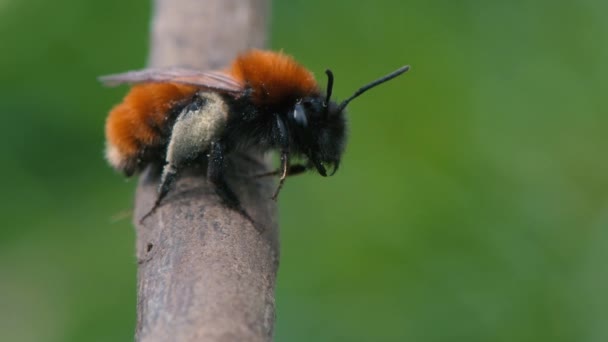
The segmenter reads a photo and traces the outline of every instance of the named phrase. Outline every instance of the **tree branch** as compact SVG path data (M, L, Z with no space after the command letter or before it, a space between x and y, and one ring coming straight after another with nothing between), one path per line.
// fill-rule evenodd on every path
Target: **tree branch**
M183 174L158 210L141 224L138 219L150 209L156 197L159 175L157 168L151 167L141 175L136 195L134 218L137 232L138 290L136 341L268 341L272 339L275 312L274 291L278 260L278 230L276 222L276 204L270 200L274 187L271 179L256 179L249 176L269 170L267 163L261 156L249 154L228 158L228 182L237 193L247 211L256 222L257 229L240 214L223 206L204 176L204 166L194 167ZM269 4L268 0L156 0L152 28L149 64L154 67L177 65L195 67L202 70L213 69L224 66L240 52L251 47L264 47L266 40L266 26Z

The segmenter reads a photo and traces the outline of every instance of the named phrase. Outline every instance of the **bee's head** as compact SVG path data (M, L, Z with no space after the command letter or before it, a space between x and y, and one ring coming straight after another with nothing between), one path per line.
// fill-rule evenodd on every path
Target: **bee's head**
M332 169L331 174L335 173L339 165L344 149L346 141L346 119L344 111L338 108L336 104L332 102L326 103L324 98L318 95L302 99L296 103L292 112L288 114L288 119L289 125L300 152L306 156L310 162L322 176L327 176L326 166Z
M400 75L408 70L410 66L405 66L392 73L368 84L359 89L350 97L339 104L331 101L334 77L330 70L325 70L328 79L326 96L314 95L298 100L288 116L289 125L294 134L294 138L297 142L300 152L306 155L311 163L322 176L327 176L326 165L332 169L330 176L337 172L346 142L346 121L345 108L351 101L366 91L376 86Z

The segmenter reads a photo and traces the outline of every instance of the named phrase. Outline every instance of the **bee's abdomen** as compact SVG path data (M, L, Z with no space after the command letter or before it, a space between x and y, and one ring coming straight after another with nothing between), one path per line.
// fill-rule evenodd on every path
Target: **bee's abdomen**
M118 170L130 175L140 166L142 156L146 150L152 150L159 147L164 141L163 132L170 131L166 125L170 125L169 114L173 107L193 96L197 89L196 87L167 83L150 83L146 84L135 85L125 97L122 102L112 109L106 122L106 157L112 166Z

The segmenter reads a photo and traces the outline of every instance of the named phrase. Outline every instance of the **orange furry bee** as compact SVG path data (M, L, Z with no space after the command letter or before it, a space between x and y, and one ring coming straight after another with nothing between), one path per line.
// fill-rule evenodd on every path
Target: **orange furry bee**
M361 88L350 97L339 104L331 101L334 77L330 70L325 70L328 80L325 95L320 89L311 72L287 55L278 52L251 50L237 57L228 69L213 71L200 71L178 68L148 69L101 77L105 85L134 84L122 102L111 110L106 123L106 158L113 167L129 176L152 163L164 164L157 199L153 208L144 218L155 210L169 191L180 170L189 163L204 158L208 158L207 178L214 184L217 193L227 205L250 219L224 178L224 157L231 152L255 149L260 151L279 150L281 167L274 175L280 175L280 181L272 199L276 198L287 176L314 169L323 176L328 176L326 165L332 168L332 175L338 168L346 143L346 124L345 109L349 102L366 91L407 71L410 66L405 66ZM290 164L291 156L302 158L303 164Z

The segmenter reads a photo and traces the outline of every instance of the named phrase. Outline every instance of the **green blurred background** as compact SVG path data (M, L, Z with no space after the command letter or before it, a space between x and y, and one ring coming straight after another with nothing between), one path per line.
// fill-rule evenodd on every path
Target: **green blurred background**
M608 341L608 183L606 94L608 74L608 1L361 1L276 1L273 6L271 46L294 55L320 77L327 66L336 73L336 95L342 99L362 84L405 63L412 64L412 72L360 98L350 106L351 139L340 172L330 179L311 175L290 179L281 197L282 257L277 289L276 341ZM118 219L131 209L135 184L114 173L103 160L103 126L107 110L123 96L125 89L104 89L94 79L99 75L142 67L146 60L150 6L147 1L0 0L0 91L2 180L0 246L0 341L131 341L135 322L135 282L134 233L129 218Z

